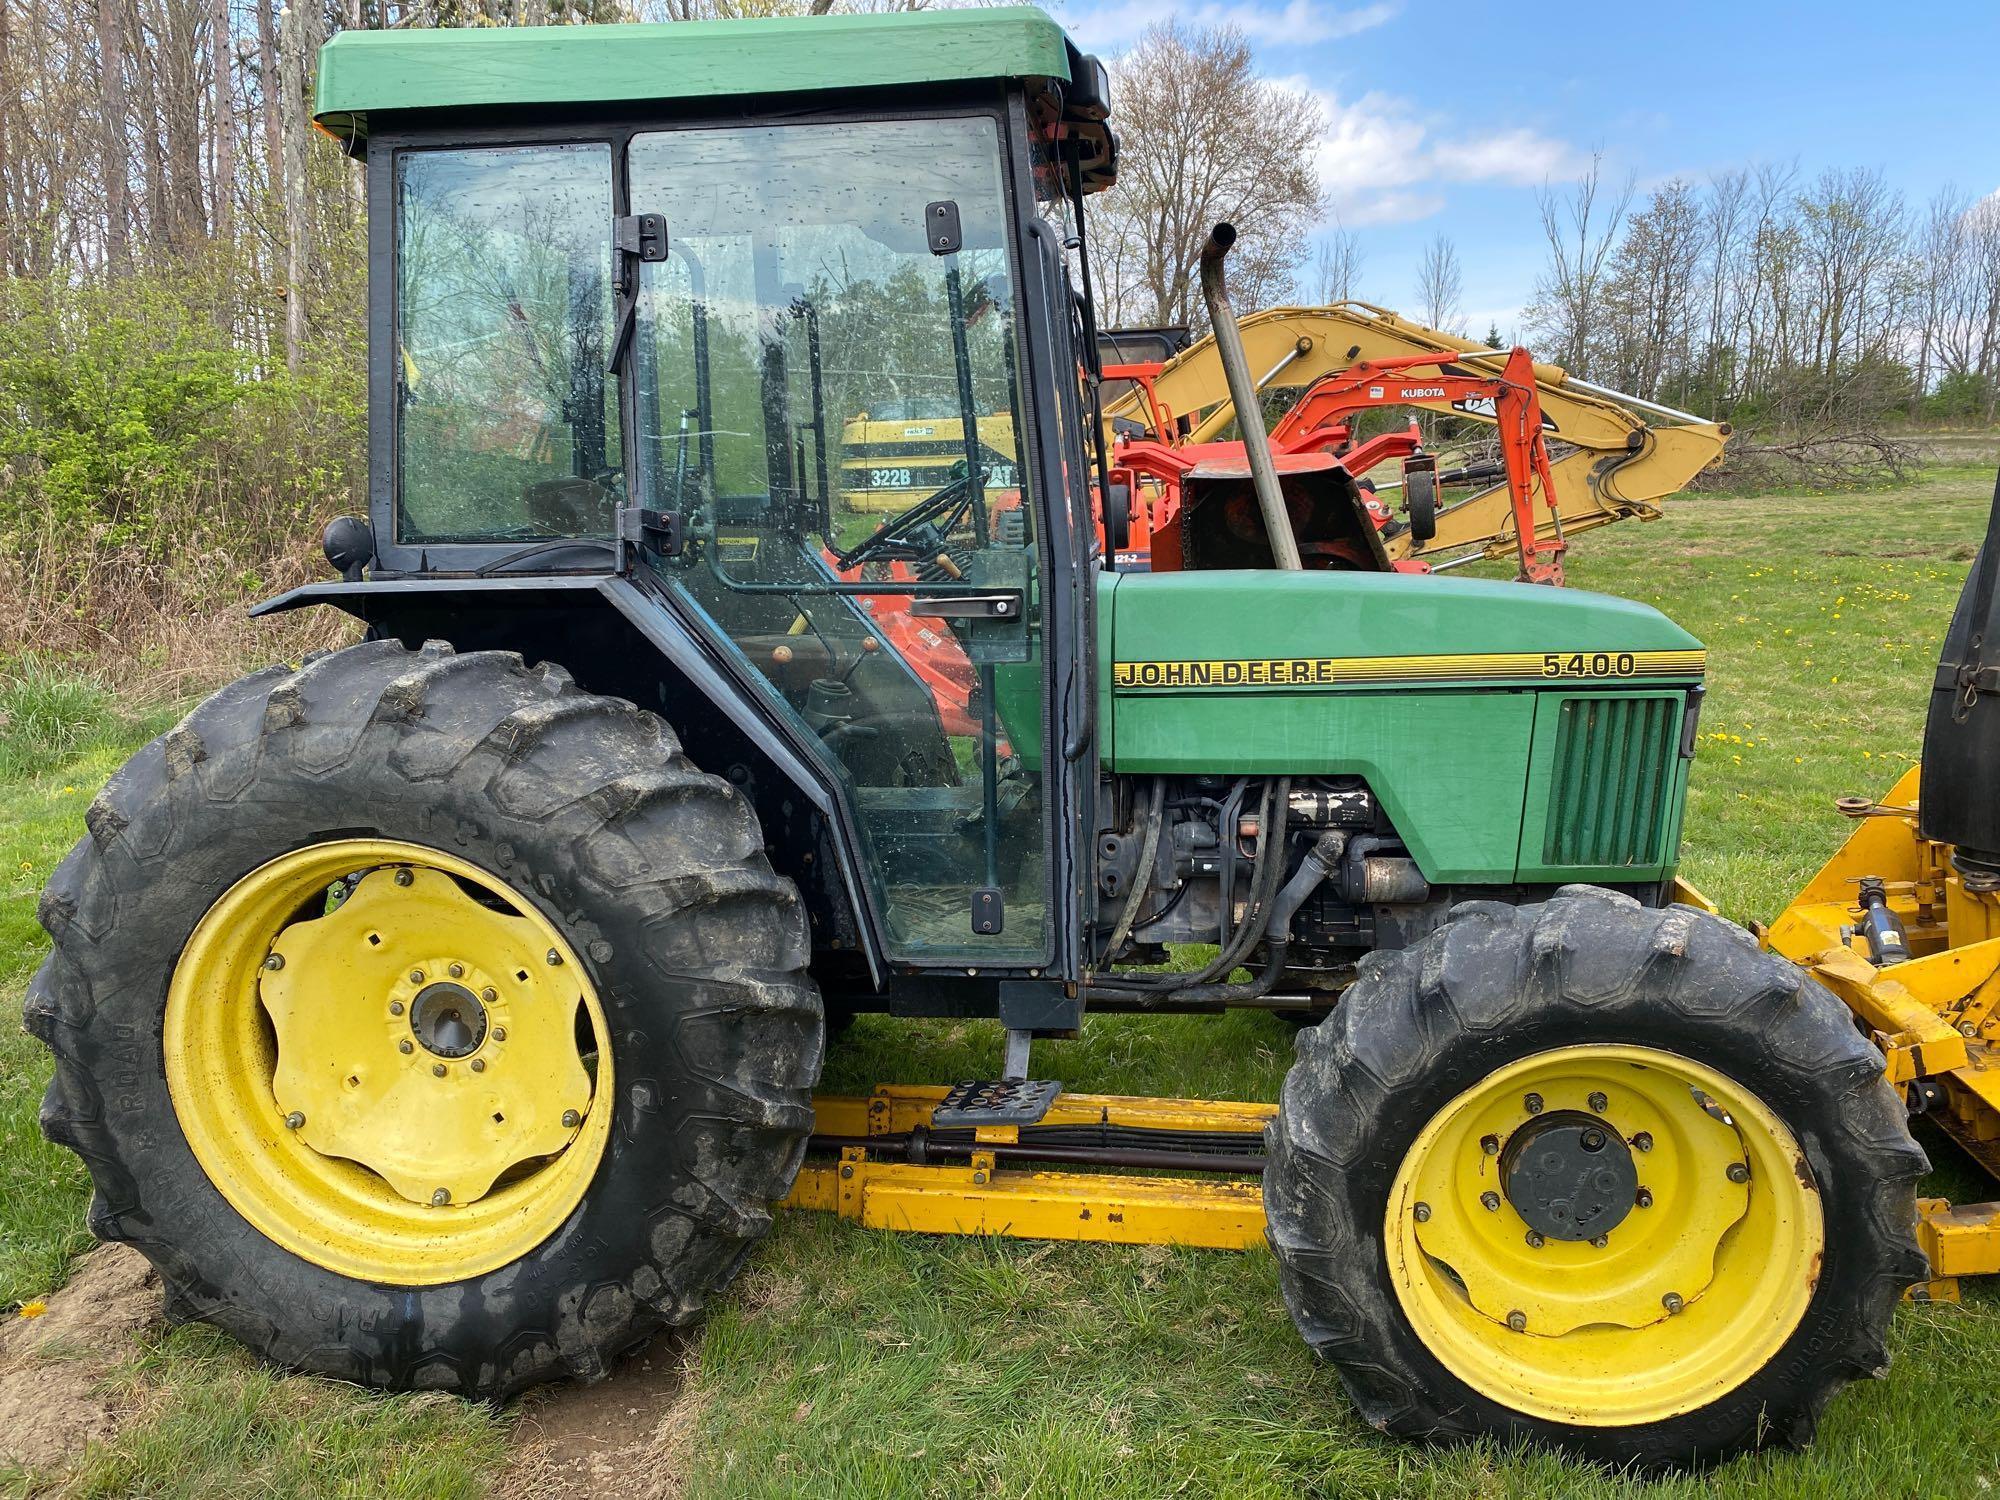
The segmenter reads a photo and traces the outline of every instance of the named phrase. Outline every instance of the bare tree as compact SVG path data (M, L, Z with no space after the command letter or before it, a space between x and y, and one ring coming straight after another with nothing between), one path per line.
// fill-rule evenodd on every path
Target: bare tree
M213 143L213 224L215 237L225 241L234 237L234 197L236 185L235 98L232 75L233 50L230 0L211 0L209 48L213 82L213 112L210 132Z
M1966 221L1969 205L1955 185L1947 185L1934 195L1925 211L1911 259L1913 314L1916 324L1916 363L1909 404L1910 414L1916 417L1941 359L1940 344L1956 287L1961 277L1968 240Z
M1538 285L1529 321L1556 361L1581 368L1587 361L1589 342L1596 328L1607 265L1636 185L1631 177L1615 194L1607 195L1601 176L1602 156L1594 154L1590 166L1564 195L1545 185L1538 195L1539 213L1551 256Z
M1612 385L1650 399L1658 399L1670 375L1685 385L1693 359L1694 291L1703 248L1702 208L1690 183L1677 177L1655 190L1642 211L1630 217L1611 263L1603 290L1604 358L1608 360Z
M1449 333L1462 333L1463 313L1462 304L1463 290L1461 269L1453 241L1441 232L1427 246L1419 262L1417 273L1417 290L1421 316L1427 326Z
M1749 185L1749 173L1739 170L1711 176L1704 211L1704 237L1707 321L1701 359L1701 378L1711 419L1719 419L1732 393L1732 383L1735 377L1733 351L1739 329L1741 299L1734 272L1742 257L1743 228Z
M282 92L274 9L281 0L250 0L256 15L257 54L260 85L263 95L263 108L259 110L263 132L265 159L266 189L272 199L282 203L284 192L284 162L280 104Z
M13 176L7 137L7 117L14 109L18 95L13 84L10 56L11 26L11 7L6 0L0 0L0 277L15 273L14 247L10 227L14 212L12 185Z
M95 0L101 113L98 124L102 143L102 178L105 196L105 254L113 271L130 268L129 205L130 162L125 84L125 22L120 0Z
M1348 300L1357 296L1360 271L1365 258L1354 234L1343 227L1336 218L1332 231L1320 241L1315 251L1313 283L1318 300L1323 304Z
M1306 254L1309 229L1322 212L1322 189L1307 146L1322 132L1323 113L1313 97L1258 76L1247 38L1233 27L1202 31L1167 22L1149 29L1115 67L1122 153L1120 177L1098 214L1098 242L1108 314L1112 321L1197 324L1203 317L1190 269L1214 224L1227 220L1240 232L1230 271L1240 305L1252 308L1287 293Z
M308 332L307 281L312 250L312 213L308 159L312 69L322 40L322 19L317 0L294 0L281 14L279 43L284 145L284 193L286 314L285 346L288 368L298 369Z

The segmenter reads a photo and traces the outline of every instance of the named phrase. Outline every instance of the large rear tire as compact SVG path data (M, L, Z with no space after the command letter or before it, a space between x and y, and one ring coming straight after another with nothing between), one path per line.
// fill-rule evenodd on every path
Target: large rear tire
M727 782L695 770L661 720L510 655L371 642L239 680L133 758L90 807L87 834L52 878L40 911L55 947L30 987L25 1021L58 1058L42 1126L90 1166L94 1233L136 1245L161 1272L170 1314L212 1322L271 1360L368 1384L497 1398L560 1375L594 1376L654 1330L690 1321L730 1278L797 1173L824 1039L798 892L769 868L755 814Z
M1724 921L1683 907L1653 910L1601 889L1568 888L1540 906L1471 903L1417 949L1374 955L1329 1020L1301 1033L1269 1144L1264 1197L1286 1305L1309 1345L1335 1365L1362 1415L1380 1430L1411 1437L1529 1439L1616 1464L1700 1464L1767 1443L1803 1445L1830 1398L1851 1379L1885 1371L1887 1326L1901 1291L1926 1273L1913 1237L1915 1181L1926 1166L1876 1052L1832 996Z

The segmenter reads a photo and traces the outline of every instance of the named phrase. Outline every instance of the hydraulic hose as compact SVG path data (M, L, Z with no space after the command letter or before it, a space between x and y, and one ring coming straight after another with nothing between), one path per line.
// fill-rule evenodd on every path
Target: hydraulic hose
M1237 320L1228 297L1223 260L1238 237L1233 225L1225 221L1215 225L1199 256L1200 283L1248 461L1262 517L1276 568L1298 571L1304 567L1288 512L1284 503L1264 428L1258 388L1250 372Z
M1217 957L1197 973L1137 974L1109 976L1108 982L1091 982L1088 987L1089 995L1136 1001L1142 1009L1148 999L1206 999L1218 993L1263 993L1278 977L1275 971L1243 986L1214 986L1213 981L1232 972L1255 942L1273 929L1283 876L1284 823L1289 803L1290 777L1267 783L1260 803L1258 841L1252 876L1252 891L1243 922L1227 936ZM1298 896L1299 901L1325 877L1322 870ZM1261 920L1266 912L1273 914L1270 921ZM1314 868L1309 854L1306 869ZM1315 850L1326 842L1323 836Z
M1348 836L1343 830L1331 829L1322 833L1289 881L1278 894L1265 930L1266 958L1262 971L1252 980L1239 984L1212 985L1175 992L1176 999L1192 1002L1246 1000L1268 993L1283 972L1289 951L1291 922L1308 896L1334 872L1344 854Z
M1129 937L1146 894L1151 889L1151 879L1161 826L1166 783L1164 776L1156 776L1153 780L1141 849L1127 901L1113 932L1103 951L1103 961L1108 963Z

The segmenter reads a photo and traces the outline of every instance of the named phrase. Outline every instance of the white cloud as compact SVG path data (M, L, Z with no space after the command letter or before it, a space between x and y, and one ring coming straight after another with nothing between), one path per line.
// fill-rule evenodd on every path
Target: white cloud
M1350 100L1297 75L1275 80L1280 86L1314 98L1324 114L1325 128L1313 151L1331 208L1349 225L1407 222L1440 212L1446 202L1437 184L1489 182L1513 185L1533 185L1574 170L1581 154L1565 143L1521 126L1487 134L1438 127L1421 115L1410 101L1375 90Z
M1579 168L1579 154L1566 144L1522 127L1490 135L1439 141L1431 150L1439 175L1457 181L1495 181L1518 185L1536 185Z
M1299 47L1347 37L1386 23L1399 11L1401 0L1373 0L1359 4L1326 4L1311 0L1285 0L1281 3L1259 3L1255 0L1194 0L1190 3L1175 3L1171 0L1109 0L1105 3L1074 0L1055 8L1058 17L1082 46L1112 52L1132 44L1148 26L1172 19L1201 28L1235 27L1256 43Z

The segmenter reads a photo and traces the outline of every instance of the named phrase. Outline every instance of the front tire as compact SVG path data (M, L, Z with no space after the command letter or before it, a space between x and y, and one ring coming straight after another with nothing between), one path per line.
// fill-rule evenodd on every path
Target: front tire
M1419 948L1373 955L1328 1022L1302 1032L1269 1140L1264 1197L1286 1305L1309 1345L1335 1365L1362 1415L1380 1430L1411 1437L1526 1439L1615 1464L1701 1464L1768 1443L1805 1444L1827 1402L1847 1381L1886 1370L1886 1331L1899 1294L1926 1271L1913 1239L1915 1180L1927 1166L1877 1054L1836 999L1730 924L1684 907L1653 911L1607 891L1569 887L1541 906L1470 903Z
M592 1377L656 1329L689 1322L731 1277L795 1175L809 1131L823 1032L798 893L769 867L754 813L728 783L695 770L661 720L510 655L371 642L238 681L133 757L89 809L88 834L55 873L40 910L55 947L29 988L26 1023L57 1055L42 1126L91 1168L93 1233L136 1245L161 1272L170 1314L212 1322L273 1361L373 1385L499 1397L564 1374Z

